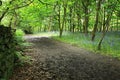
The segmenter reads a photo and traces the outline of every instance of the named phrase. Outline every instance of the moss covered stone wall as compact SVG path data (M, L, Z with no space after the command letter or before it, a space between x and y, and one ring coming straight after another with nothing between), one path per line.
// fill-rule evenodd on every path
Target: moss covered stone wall
M14 31L9 27L5 27L1 25L0 26L0 80L8 80L9 77L12 73L14 66L14 61L15 47L14 35Z

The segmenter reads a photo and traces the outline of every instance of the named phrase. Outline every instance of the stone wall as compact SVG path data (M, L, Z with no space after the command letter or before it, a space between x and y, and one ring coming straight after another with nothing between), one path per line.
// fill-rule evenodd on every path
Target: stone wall
M10 27L5 27L2 25L0 25L0 80L8 80L10 75L12 74L14 66L14 61L15 47L14 32Z

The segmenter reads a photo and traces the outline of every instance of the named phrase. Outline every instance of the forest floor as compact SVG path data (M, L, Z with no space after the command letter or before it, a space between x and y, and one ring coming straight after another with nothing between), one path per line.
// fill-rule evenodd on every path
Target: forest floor
M116 59L98 54L94 54L94 53L77 47L73 46L72 45L57 41L47 37L43 37L25 36L26 40L34 44L26 50L28 51L25 52L26 55L31 56L31 64L26 64L23 66L15 69L14 73L11 79L9 80L120 80L120 61Z

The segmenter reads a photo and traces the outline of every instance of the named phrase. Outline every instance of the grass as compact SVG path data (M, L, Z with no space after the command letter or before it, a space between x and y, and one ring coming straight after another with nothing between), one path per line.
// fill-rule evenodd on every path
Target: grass
M71 44L75 46L79 46L78 47L86 49L92 51L96 53L99 53L105 55L111 56L117 58L119 58L120 60L120 46L119 48L120 44L120 32L108 32L105 37L102 43L102 48L99 52L99 50L97 50L97 46L100 39L102 35L100 34L102 33L97 33L96 37L94 42L91 41L91 34L89 34L86 36L82 33L75 32L77 33L64 32L62 38L59 38L59 32L42 32L34 34L35 36L48 37L52 37L54 39L64 42Z
M83 33L73 33L75 34L71 33L64 33L63 37L61 38L60 38L57 36L52 38L59 40L63 42L69 43L76 46L86 49L90 50L96 53L100 53L106 55L113 56L111 57L119 58L120 60L120 46L119 48L120 44L120 32L108 32L105 37L102 44L102 50L98 51L100 50L97 50L97 46L101 36L101 33L97 33L96 37L94 42L91 41L91 36L89 33L86 37Z

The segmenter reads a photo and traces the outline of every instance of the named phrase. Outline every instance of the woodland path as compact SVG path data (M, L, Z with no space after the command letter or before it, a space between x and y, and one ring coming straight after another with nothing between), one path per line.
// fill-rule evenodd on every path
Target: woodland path
M14 71L14 74L11 80L120 80L120 61L119 61L115 59L97 54L95 54L89 51L73 46L69 44L64 43L54 40L50 38L44 37L40 37L26 36L27 41L32 42L33 44L33 46L29 48L25 54L32 57L32 59L30 60L32 63L31 65L27 65L27 63L25 66L18 68Z

